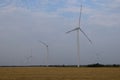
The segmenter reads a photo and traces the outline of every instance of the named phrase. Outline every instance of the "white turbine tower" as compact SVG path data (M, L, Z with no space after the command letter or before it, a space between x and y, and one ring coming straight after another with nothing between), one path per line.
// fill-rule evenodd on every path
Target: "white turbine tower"
M90 43L92 43L92 42L88 37L84 31L80 28L81 23L81 19L82 9L82 5L81 3L80 12L79 19L79 23L78 27L75 28L65 33L71 33L69 32L76 31L77 33L77 51L78 61L78 65L77 65L79 68L80 64L80 48L79 35L79 31L81 31L85 37L89 40Z
M46 66L48 67L49 54L49 52L48 45L45 43L39 40L39 42L45 46L47 51L46 58Z

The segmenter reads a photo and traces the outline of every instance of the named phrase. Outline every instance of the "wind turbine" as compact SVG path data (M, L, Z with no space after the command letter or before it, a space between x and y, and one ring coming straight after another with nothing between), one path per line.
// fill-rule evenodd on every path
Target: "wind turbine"
M39 42L45 46L47 51L46 61L46 65L48 68L48 64L49 52L48 45L45 43L39 40Z
M65 33L69 33L75 31L77 32L77 53L78 59L78 63L77 67L81 66L80 65L80 48L79 35L80 30L83 34L88 40L92 45L92 42L83 30L80 28L81 22L82 9L82 5L81 3L80 9L79 22L79 23L78 27L75 28Z
M26 57L27 61L27 64L29 62L32 57L32 48L31 50L31 55Z

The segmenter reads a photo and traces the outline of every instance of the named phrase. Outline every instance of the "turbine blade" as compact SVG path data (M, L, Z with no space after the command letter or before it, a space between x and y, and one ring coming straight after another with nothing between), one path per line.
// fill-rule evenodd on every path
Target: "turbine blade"
M80 8L79 20L79 28L81 23L81 22L82 10L82 2Z
M71 30L65 33L69 33L76 30L77 29L72 29L74 30Z
M48 47L49 46L45 43L39 40L39 42Z
M71 33L69 32L75 31L81 28L78 27L76 28L71 30L65 33Z
M92 42L83 30L80 28L80 30L88 40L92 45Z

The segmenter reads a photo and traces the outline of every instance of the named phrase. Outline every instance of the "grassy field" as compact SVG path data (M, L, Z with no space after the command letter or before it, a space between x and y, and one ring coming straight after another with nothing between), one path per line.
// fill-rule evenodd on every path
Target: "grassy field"
M0 80L120 80L120 68L71 68L69 67L70 68L66 67L65 68L59 67L47 67L49 68L45 67L0 67Z

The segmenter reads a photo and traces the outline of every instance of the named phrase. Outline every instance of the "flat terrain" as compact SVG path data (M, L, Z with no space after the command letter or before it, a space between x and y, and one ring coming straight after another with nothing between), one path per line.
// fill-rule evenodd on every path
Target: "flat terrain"
M66 68L58 67L47 67L49 68L45 67L0 67L0 80L120 80L120 68L76 68L64 67Z

